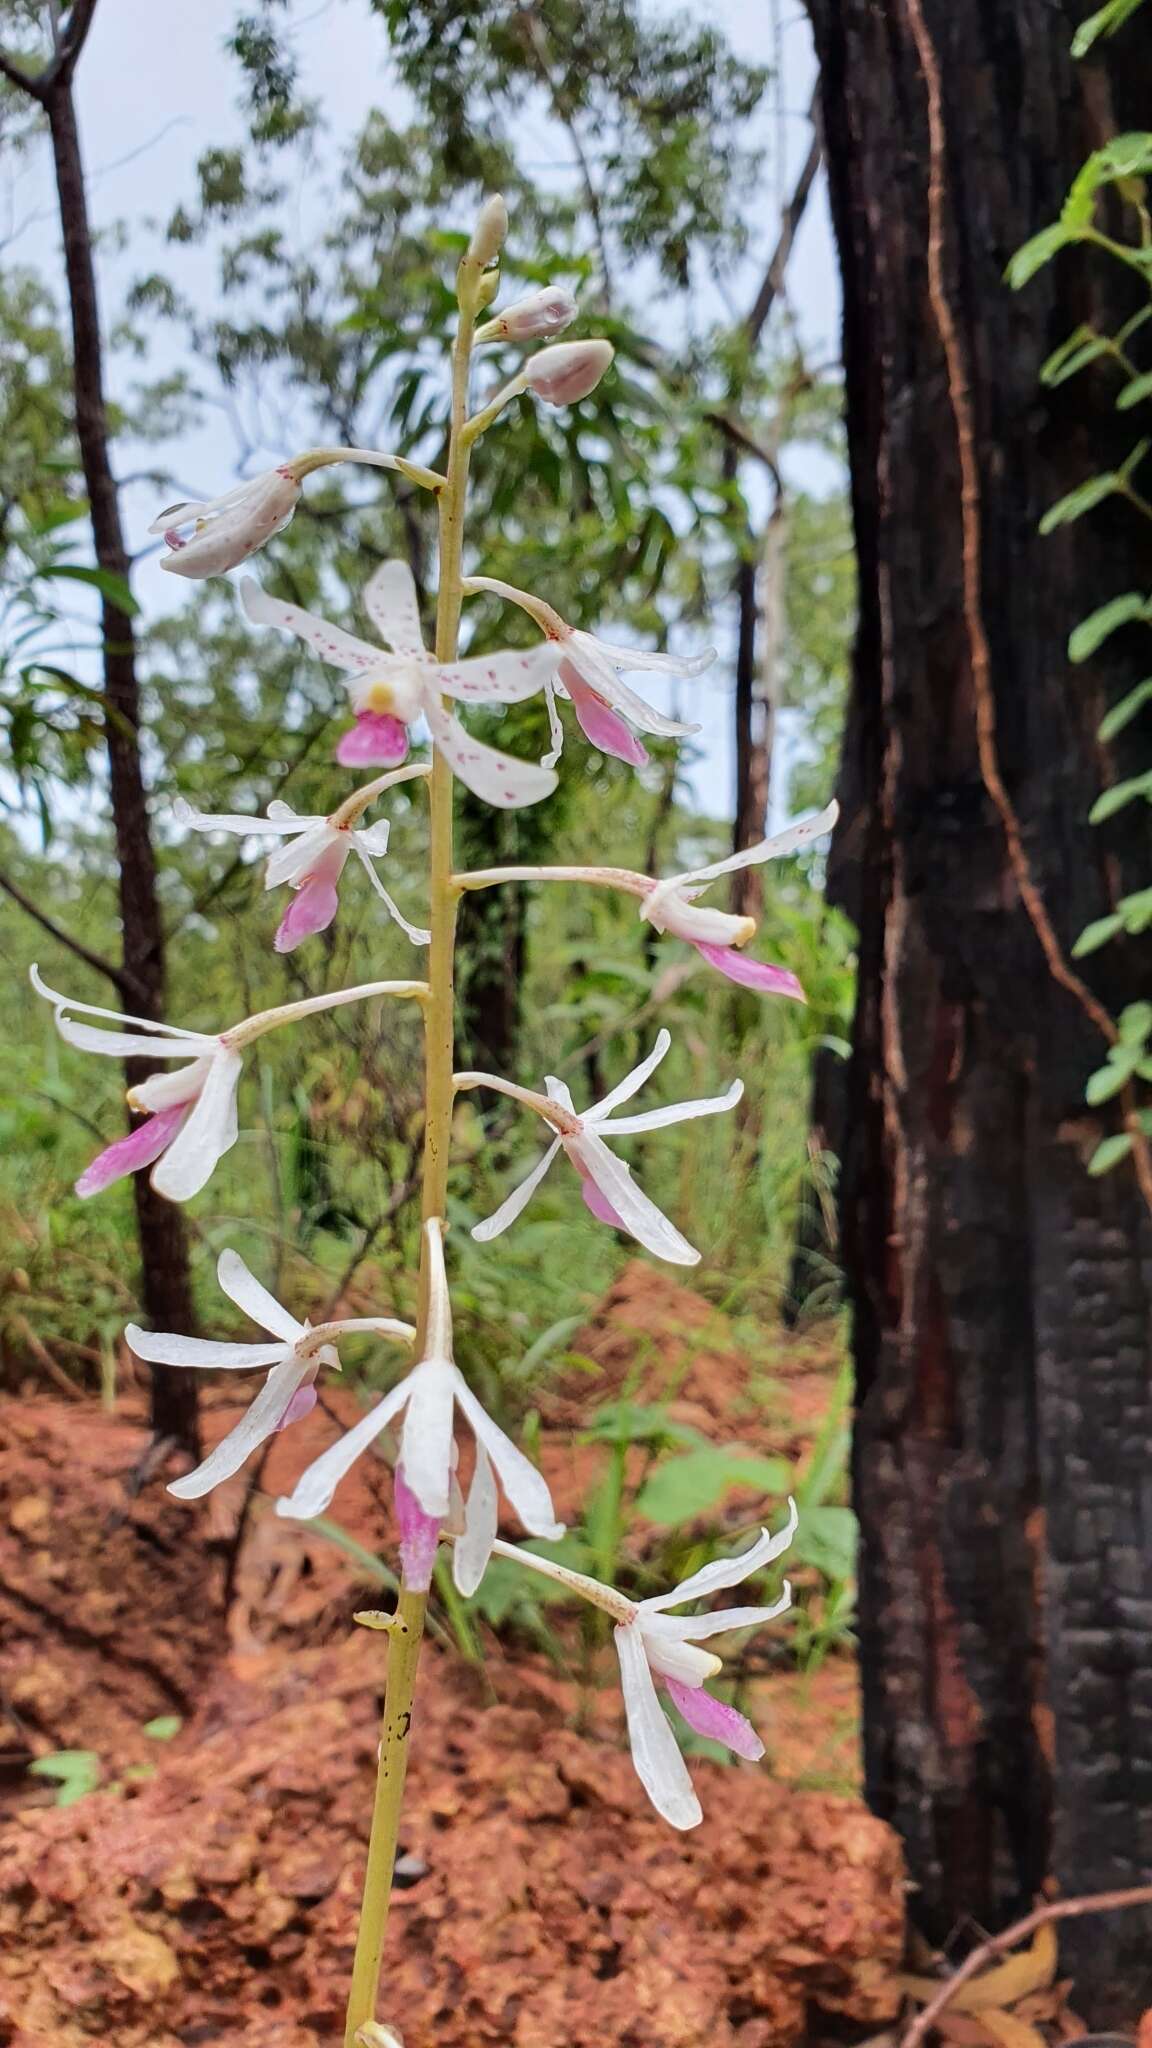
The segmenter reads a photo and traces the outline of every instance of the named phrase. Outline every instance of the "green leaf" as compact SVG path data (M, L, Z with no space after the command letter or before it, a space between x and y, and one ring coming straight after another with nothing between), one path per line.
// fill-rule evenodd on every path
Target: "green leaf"
M1152 771L1147 771L1142 775L1127 779L1106 789L1096 801L1089 812L1089 821L1093 824L1099 824L1117 813L1131 802L1142 797L1152 802Z
M1037 233L1014 254L1006 267L1005 276L1010 288L1020 289L1061 249L1075 238L1062 221L1053 224Z
M126 579L113 572L97 567L87 567L61 563L40 571L42 579L64 579L78 582L95 588L118 609L128 616L138 616L140 608L130 590Z
M1040 379L1048 387L1055 387L1074 376L1082 369L1109 351L1110 344L1108 339L1097 334L1085 324L1081 324L1069 337L1054 350L1041 367Z
M29 1773L56 1782L60 1787L55 1802L58 1807L70 1806L95 1790L99 1783L101 1772L100 1758L96 1752L85 1750L63 1750L33 1761L28 1767Z
M1139 935L1152 926L1152 886L1130 894L1119 900L1117 912L1125 930L1131 935Z
M1117 409L1128 410L1152 396L1152 371L1133 378L1121 391L1116 400Z
M1092 613L1075 628L1069 639L1068 651L1071 662L1080 663L1087 659L1116 631L1126 624L1138 621L1147 622L1152 615L1152 601L1139 592L1129 592L1112 599Z
M855 1574L858 1537L858 1525L854 1514L848 1507L829 1505L814 1509L801 1518L795 1541L795 1553L798 1559L820 1571L830 1581L849 1579Z
M1152 1030L1152 1002L1140 1001L1128 1005L1121 1011L1118 1021L1120 1041L1126 1047L1137 1045L1143 1048Z
M1100 724L1097 734L1101 741L1108 742L1127 726L1145 704L1152 700L1152 676L1140 682L1110 709Z
M153 1739L161 1741L170 1741L178 1734L183 1726L183 1716L171 1714L155 1717L143 1726L143 1733Z
M1051 506L1040 521L1039 532L1045 536L1060 526L1073 522L1115 493L1118 486L1118 478L1110 473L1089 479Z
M1085 957L1097 950L1124 929L1124 920L1118 912L1114 912L1091 923L1083 930L1071 949L1073 958Z
M658 1526L671 1527L693 1519L711 1509L734 1487L751 1487L775 1499L787 1492L793 1478L790 1464L782 1458L767 1458L743 1451L740 1446L703 1446L665 1461L650 1477L634 1501L635 1513Z
M1071 46L1072 56L1077 59L1083 58L1099 38L1113 35L1137 10L1143 0L1107 0L1105 4L1081 23L1074 36Z
M1132 1150L1132 1139L1129 1133L1121 1133L1109 1137L1101 1142L1092 1156L1087 1169L1091 1176L1098 1177L1108 1172L1124 1159Z

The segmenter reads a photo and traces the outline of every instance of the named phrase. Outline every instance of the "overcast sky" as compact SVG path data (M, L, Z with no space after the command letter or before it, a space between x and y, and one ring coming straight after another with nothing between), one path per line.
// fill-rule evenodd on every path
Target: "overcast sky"
M105 248L101 264L105 324L116 316L118 297L134 277L162 267L186 287L200 276L210 289L214 272L207 253L171 248L157 232L176 204L195 193L195 163L205 146L242 138L235 67L223 46L238 10L237 0L198 0L191 6L143 6L140 0L101 0L79 74L79 108L93 216L100 229L119 223L128 231L124 249ZM357 129L372 104L401 108L403 102L389 70L386 36L363 0L295 0L286 11L306 96L318 100L334 144ZM789 274L789 291L803 334L824 359L835 353L839 319L836 267L822 178L806 213ZM43 156L8 162L0 193L0 238L8 263L30 264L57 273L56 208ZM699 683L693 711L704 723L705 756L693 777L698 801L716 815L731 815L730 660L722 660ZM788 189L807 150L810 133L806 116L815 71L807 25L800 8L781 0L786 161L783 185ZM235 480L236 447L224 418L213 415L168 453L181 485L211 491ZM707 15L724 26L738 51L759 61L773 61L772 10L743 0L708 0ZM143 608L168 609L181 598L181 587L150 556L139 563L134 585ZM750 298L774 238L773 221L766 215L764 237L733 287L738 307ZM127 501L130 538L138 546L153 508L147 494L132 492ZM302 176L286 217L307 237L311 194ZM131 374L131 364L113 365L113 380ZM149 362L150 375L163 368L162 357ZM723 623L715 636L727 655Z

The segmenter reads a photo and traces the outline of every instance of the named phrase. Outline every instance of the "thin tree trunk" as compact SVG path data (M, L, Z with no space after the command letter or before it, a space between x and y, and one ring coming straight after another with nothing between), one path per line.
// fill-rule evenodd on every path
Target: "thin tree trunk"
M164 942L139 740L140 708L132 619L107 596L102 601L103 685L108 707L105 728L111 805L117 854L125 984L132 989L132 1009L147 1017L163 1018L165 986ZM98 303L80 143L69 69L44 98L52 145L72 327L75 422L88 495L95 553L99 566L126 580L131 569L122 534L117 491L110 464ZM194 1321L186 1231L180 1210L154 1193L145 1175L136 1175L134 1185L145 1313L157 1328L189 1331ZM193 1375L152 1366L152 1419L155 1430L189 1449L197 1449L197 1393ZM130 1084L151 1070L142 1061L130 1061L124 1068Z
M1076 67L1068 55L1080 1L809 0L821 66L825 145L844 277L847 410L861 605L830 884L860 928L859 989L845 1129L842 1214L857 1380L854 1492L861 1525L860 1624L867 1798L903 1835L914 1885L912 1912L933 1937L1009 1921L1051 1873L1066 1894L1121 1888L1146 1878L1152 1831L1152 1571L1147 1504L1152 1435L1148 1214L1128 1170L1091 1180L1085 1164L1113 1118L1084 1107L1084 1085L1105 1047L1083 1004L1050 971L1010 848L981 736L991 712L1000 775L1043 909L1065 957L1081 928L1149 873L1149 825L1133 805L1103 834L1086 823L1105 773L1095 734L1103 708L1142 675L1147 655L1133 628L1078 671L1066 661L1070 627L1108 596L1147 585L1147 528L1117 509L1044 540L1036 530L1043 510L1087 475L1112 467L1134 438L1101 371L1046 393L1038 375L1048 351L1088 316L1111 331L1134 303L1122 277L1085 251L1066 255L1017 296L1002 281L1010 253L1055 216L1076 169L1107 131L1103 67ZM1152 1915L1135 1912L1067 1928L1060 1958L1091 2023L1134 2018L1152 1999ZM961 493L956 376L928 269L930 160L925 64L913 28L925 29L938 56L945 146L935 165L944 287L966 365L978 478ZM1152 82L1151 38L1140 26L1106 46L1121 126L1144 126ZM1149 987L1147 947L1099 955L1099 994L1114 1012ZM987 693L970 606L973 562L981 575L980 622L991 651ZM1134 773L1148 729L1123 740L1115 775Z

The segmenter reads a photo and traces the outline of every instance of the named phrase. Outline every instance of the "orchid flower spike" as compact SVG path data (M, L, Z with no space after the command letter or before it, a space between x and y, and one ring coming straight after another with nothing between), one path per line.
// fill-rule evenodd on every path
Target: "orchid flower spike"
M436 473L383 452L346 447L316 448L243 482L207 501L181 501L163 510L147 529L150 534L162 534L171 552L161 560L161 568L195 580L222 573L245 562L291 521L301 495L303 479L314 470L349 460L397 471L427 488L438 489L444 480ZM181 531L191 527L190 537Z
M484 1072L464 1072L453 1077L457 1090L487 1087L524 1103L551 1124L557 1135L537 1164L494 1214L472 1230L472 1237L484 1243L503 1233L526 1206L561 1147L581 1176L583 1201L596 1218L628 1233L659 1259L684 1266L697 1265L701 1256L633 1181L631 1169L610 1150L605 1137L619 1138L730 1110L742 1098L743 1084L737 1079L722 1097L694 1100L627 1117L614 1117L612 1112L633 1096L651 1076L671 1048L671 1035L662 1028L651 1052L603 1100L577 1115L567 1084L553 1076L546 1077L546 1096Z
M431 773L426 764L413 764L382 776L355 792L329 816L298 815L285 802L269 803L266 817L203 813L179 799L172 810L176 821L200 831L222 831L242 836L269 835L289 841L271 854L265 872L266 890L287 883L294 892L272 942L277 952L291 953L307 938L330 927L338 912L338 883L350 855L356 855L390 915L414 944L428 945L431 933L408 922L381 881L373 864L387 852L390 829L387 820L359 830L354 822L377 796L390 787Z
M553 792L557 779L553 770L512 758L474 739L443 706L443 697L474 704L508 704L522 701L545 689L553 665L550 649L515 650L440 664L429 656L423 644L415 585L408 564L394 559L380 565L363 590L364 606L390 652L346 633L314 615L268 595L251 579L240 586L247 617L298 635L326 661L355 679L348 684L356 722L339 743L336 759L343 765L395 765L407 757L410 727L423 716L435 742L464 786L496 808L516 808L536 802Z
M699 1825L703 1815L684 1760L655 1690L657 1679L689 1727L753 1762L763 1757L764 1745L746 1717L705 1690L705 1681L722 1670L721 1659L697 1646L711 1637L767 1624L791 1607L791 1588L786 1581L781 1596L772 1606L727 1608L688 1617L672 1615L668 1610L742 1582L771 1563L789 1547L799 1522L795 1502L789 1499L789 1521L778 1535L762 1529L759 1539L741 1554L707 1564L668 1593L634 1603L612 1588L528 1551L498 1541L496 1552L567 1586L612 1616L631 1751L637 1773L655 1808L674 1827L683 1831Z
M835 800L818 815L709 866L650 883L640 902L640 916L657 930L667 932L692 944L706 963L736 983L762 993L782 995L805 1001L802 985L793 973L776 965L749 959L740 951L756 933L756 920L696 904L696 899L716 878L793 853L830 832L839 812Z
M477 1588L497 1538L497 1478L524 1527L534 1536L555 1541L563 1535L545 1479L485 1412L454 1362L451 1308L444 1263L442 1221L436 1217L425 1222L428 1287L428 1310L422 1357L414 1369L348 1432L305 1470L290 1497L277 1502L277 1513L288 1518L309 1519L326 1511L341 1480L387 1425L404 1412L395 1477L404 1584L417 1591L429 1585L441 1528L451 1518L461 1528L454 1549L454 1576L458 1589L467 1596ZM458 1408L475 1436L475 1470L466 1503L461 1503L455 1481L454 1420Z
M158 1193L178 1202L197 1194L238 1138L237 1091L245 1048L264 1033L285 1023L357 1000L384 994L421 1000L427 991L424 982L382 982L363 984L256 1013L217 1035L197 1032L73 1000L48 987L33 964L29 974L35 990L53 1005L56 1030L73 1047L112 1057L186 1061L174 1073L154 1074L128 1089L129 1107L149 1113L145 1122L101 1152L75 1184L76 1194L87 1198L133 1172L154 1164L151 1183ZM68 1011L106 1019L138 1030L108 1031L75 1021Z
M315 1382L321 1366L341 1369L336 1344L343 1335L368 1331L410 1343L416 1334L411 1325L388 1318L343 1319L314 1327L298 1321L258 1282L238 1253L225 1249L218 1262L217 1275L222 1291L272 1337L272 1342L227 1343L145 1331L131 1323L124 1332L131 1349L141 1360L166 1366L238 1371L268 1368L264 1384L244 1416L195 1470L170 1485L167 1490L180 1499L198 1499L236 1472L261 1443L311 1412L317 1401Z
M464 580L464 594L491 593L517 605L531 616L554 645L554 674L545 688L554 743L544 765L554 765L562 749L563 733L555 709L556 693L571 701L578 722L586 737L598 749L639 769L650 759L634 729L662 738L680 738L700 731L699 725L679 722L660 713L620 680L620 671L647 670L683 677L698 676L716 657L711 647L693 658L616 646L568 624L546 601L497 579L477 577Z

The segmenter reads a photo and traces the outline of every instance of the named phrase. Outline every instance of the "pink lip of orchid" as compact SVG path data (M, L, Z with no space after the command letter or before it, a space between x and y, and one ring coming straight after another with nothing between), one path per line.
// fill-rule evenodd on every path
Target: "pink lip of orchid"
M341 1369L336 1344L343 1335L366 1331L411 1343L416 1331L409 1325L390 1318L343 1319L316 1326L297 1320L259 1283L238 1254L228 1249L221 1254L216 1271L222 1292L274 1338L272 1342L227 1343L145 1331L130 1323L125 1337L136 1356L150 1363L209 1370L243 1371L268 1368L264 1385L242 1418L197 1468L167 1487L179 1499L199 1499L237 1471L263 1442L309 1412L316 1402L315 1383L320 1367Z
M731 1110L743 1095L743 1083L736 1080L723 1096L674 1104L635 1116L617 1117L612 1113L642 1087L670 1050L671 1034L661 1029L652 1051L600 1102L577 1114L567 1085L553 1076L546 1077L546 1095L540 1095L485 1072L464 1072L453 1077L457 1091L486 1087L521 1101L551 1124L557 1135L537 1164L492 1216L471 1230L476 1241L487 1242L504 1232L526 1206L561 1147L582 1178L585 1203L596 1217L626 1231L657 1258L683 1266L697 1265L701 1256L634 1182L630 1168L616 1157L604 1142Z
M530 615L555 645L555 671L546 691L552 735L552 749L544 758L545 765L554 766L563 746L563 731L554 707L557 694L571 701L577 720L589 741L601 751L641 768L650 757L635 733L642 732L661 738L680 738L699 732L700 725L677 721L658 712L620 680L620 671L645 670L682 677L696 677L715 660L714 648L692 657L616 646L569 624L547 602L496 578L472 577L463 582L464 594L490 593L518 606Z
M264 835L292 841L271 853L265 872L265 889L287 884L294 893L273 942L277 951L287 953L332 923L338 910L337 886L349 856L355 853L391 917L415 945L428 945L431 933L408 922L381 881L374 863L387 853L390 831L387 820L359 830L353 821L385 789L430 774L426 764L414 764L380 777L355 793L330 816L298 815L282 801L269 804L266 817L204 813L179 799L172 809L175 821L199 831L221 831L243 837Z
M341 742L340 757L346 764L392 763L403 757L409 728L421 717L456 776L476 795L497 808L520 808L550 795L558 782L553 769L513 758L475 739L443 705L443 698L480 705L513 704L540 693L549 682L554 662L548 649L514 650L438 664L423 646L415 584L406 563L387 560L374 572L363 592L365 608L390 652L350 635L310 613L269 596L250 578L241 584L242 603L249 618L295 634L331 664L355 679L348 684L358 726Z
M75 1185L82 1197L93 1195L130 1173L152 1164L151 1185L167 1199L183 1202L199 1192L238 1137L237 1092L246 1046L280 1024L379 994L422 1000L427 992L424 982L379 982L359 985L259 1012L215 1035L192 1031L77 1001L50 988L33 964L29 977L38 994L52 1004L56 1028L65 1042L78 1049L112 1057L180 1060L187 1062L174 1073L152 1074L128 1090L129 1106L150 1113L148 1121L100 1153ZM69 1011L138 1029L112 1032L75 1021Z
M678 1617L667 1610L738 1584L770 1564L789 1547L799 1522L795 1502L790 1499L788 1522L777 1535L762 1529L759 1539L741 1554L707 1564L668 1593L634 1602L607 1585L516 1546L496 1541L494 1551L569 1588L612 1616L631 1752L637 1773L656 1810L675 1828L686 1831L701 1823L702 1810L669 1721L661 1708L656 1682L660 1682L679 1712L693 1729L755 1762L764 1754L761 1739L745 1716L705 1690L705 1681L722 1670L722 1660L697 1645L715 1636L762 1626L783 1614L791 1606L791 1587L785 1582L780 1599L770 1606L721 1609L700 1615Z
M277 1502L278 1515L307 1520L326 1511L342 1478L391 1421L404 1413L396 1471L405 1584L416 1589L428 1587L439 1529L451 1518L461 1523L452 1566L460 1592L471 1594L479 1584L497 1536L497 1477L524 1527L534 1536L557 1541L562 1534L545 1480L483 1409L454 1362L451 1308L444 1263L442 1222L434 1217L425 1224L429 1280L428 1318L422 1356L411 1372L342 1437L304 1471L290 1497ZM460 1502L455 1482L454 1421L458 1408L475 1435L476 1469L466 1504Z

